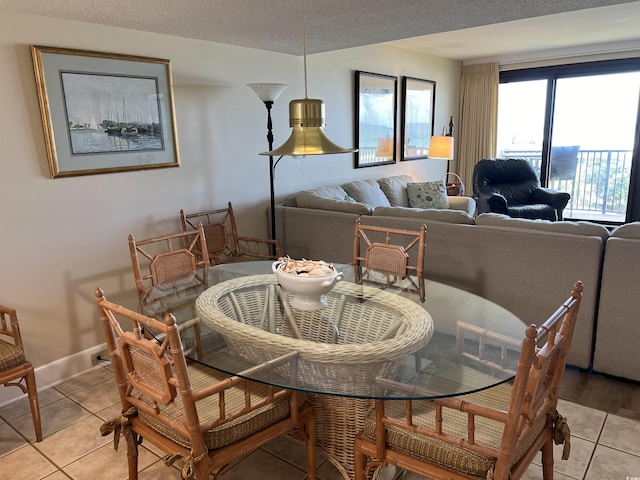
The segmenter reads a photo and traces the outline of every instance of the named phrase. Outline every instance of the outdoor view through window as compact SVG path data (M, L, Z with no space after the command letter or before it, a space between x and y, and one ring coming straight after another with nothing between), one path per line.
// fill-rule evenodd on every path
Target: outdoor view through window
M565 218L597 220L609 222L624 222L626 214L633 149L635 140L640 86L640 72L567 77L556 79L554 102L551 109L549 143L551 147L549 161L543 164L542 157L547 101L547 89L552 83L546 79L501 83L499 89L497 153L499 157L522 157L530 159L548 187L570 192L571 200L565 211Z

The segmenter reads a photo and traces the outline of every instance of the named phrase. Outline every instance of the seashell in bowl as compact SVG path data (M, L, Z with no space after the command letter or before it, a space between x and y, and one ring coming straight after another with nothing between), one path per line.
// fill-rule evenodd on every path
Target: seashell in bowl
M333 265L324 261L292 260L288 257L284 257L273 263L272 268L282 288L291 293L292 297L289 303L292 307L303 310L316 310L328 306L324 295L332 289L338 281L342 280L343 274L337 271Z

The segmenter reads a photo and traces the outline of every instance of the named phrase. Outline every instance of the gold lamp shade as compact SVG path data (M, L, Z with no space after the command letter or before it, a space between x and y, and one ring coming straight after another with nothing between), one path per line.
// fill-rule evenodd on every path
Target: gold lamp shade
M341 147L334 143L325 135L324 130L325 123L324 104L323 100L306 98L293 100L289 104L290 126L292 130L290 137L279 147L271 151L259 153L260 155L275 156L299 156L328 154L351 153L358 150Z
M453 159L454 155L454 136L432 136L429 147L428 158L441 159L445 159L449 160Z

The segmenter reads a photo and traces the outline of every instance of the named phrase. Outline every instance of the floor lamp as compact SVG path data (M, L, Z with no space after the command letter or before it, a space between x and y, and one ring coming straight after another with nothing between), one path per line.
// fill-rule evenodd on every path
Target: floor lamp
M428 158L437 159L443 159L447 160L447 172L449 172L450 162L454 157L454 139L453 135L454 123L453 116L450 116L449 129L447 132L446 127L444 128L441 136L432 136L430 142L428 156Z
M274 139L272 129L271 108L280 95L289 86L285 84L269 83L254 83L246 85L252 88L265 105L267 112L267 139L270 152L273 148L273 143ZM275 172L275 166L274 157L270 154L269 159L270 187L270 238L276 240L275 225L275 192L274 188Z

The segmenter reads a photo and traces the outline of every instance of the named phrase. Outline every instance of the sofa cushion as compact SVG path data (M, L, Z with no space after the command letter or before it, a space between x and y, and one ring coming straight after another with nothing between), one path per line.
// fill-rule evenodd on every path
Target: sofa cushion
M631 239L640 239L640 222L633 222L616 227L611 233L611 237L617 237Z
M404 217L438 221L447 223L468 224L475 224L474 218L462 210L442 209L427 209L404 207L377 207L373 212L374 216Z
M356 201L369 205L373 208L380 206L390 206L389 200L388 200L377 181L373 180L358 180L343 184L342 187L347 194Z
M408 182L406 186L409 206L413 208L425 208L448 209L449 203L446 191L446 187L444 181L435 181L433 182Z
M289 207L296 207L298 206L297 202L296 197L297 194L290 194L292 195L288 195L282 203L282 205Z
M302 194L306 197L311 196L319 197L338 200L347 200L351 198L349 196L342 187L338 186L323 186L311 190L307 190L299 192L296 196L296 201L298 200L298 196Z
M594 223L582 221L562 221L536 220L520 218L513 218L506 215L494 213L482 213L476 220L476 224L481 225L506 227L530 229L555 233L561 233L585 236L599 236L605 241L609 236L609 232L606 227Z
M413 177L409 175L399 175L378 179L377 181L386 197L387 197L392 207L409 207L406 187L407 183L415 181Z
M372 207L361 202L357 202L352 198L339 186L326 186L317 189L299 192L296 196L296 202L298 207L303 208L310 208L368 215L372 213L373 209Z

